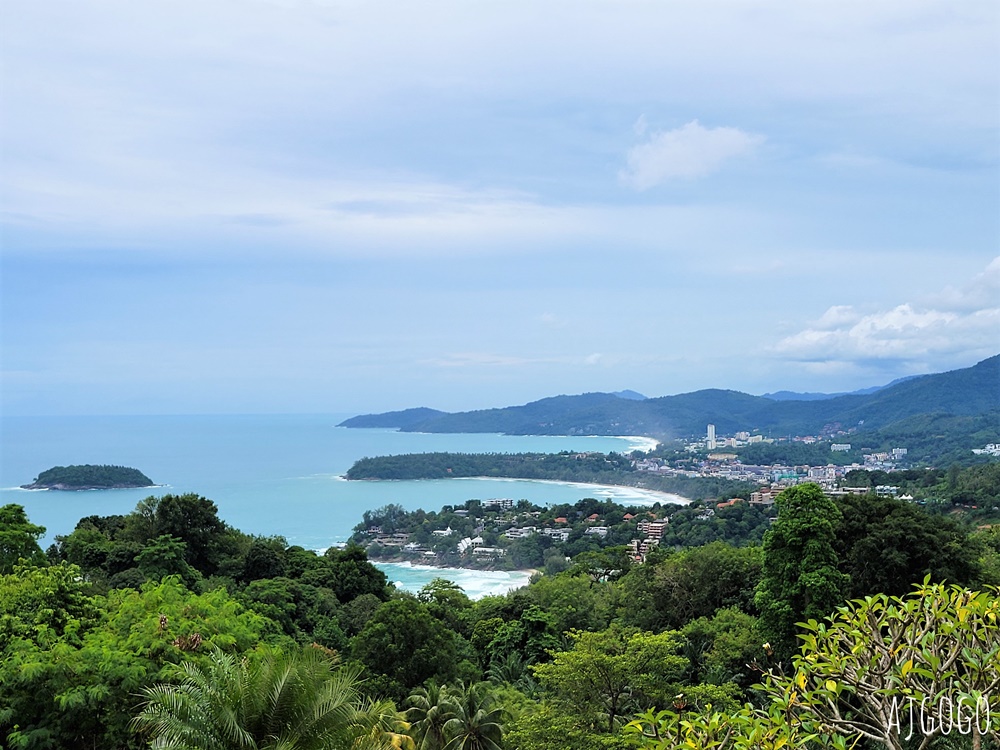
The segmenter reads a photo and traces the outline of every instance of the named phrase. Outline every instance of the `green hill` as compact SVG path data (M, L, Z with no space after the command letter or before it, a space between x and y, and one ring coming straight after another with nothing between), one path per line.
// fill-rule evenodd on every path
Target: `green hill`
M405 429L413 425L420 424L441 416L447 416L446 412L424 407L418 407L405 410L376 414L359 415L344 421L337 426L352 428L394 428Z
M902 422L897 432L912 433L915 418L933 414L938 425L948 424L959 431L970 425L960 420L941 420L947 417L985 418L986 427L976 422L976 440L991 434L990 443L1000 439L1000 421L994 416L1000 412L1000 354L967 368L903 380L871 393L856 393L819 400L775 400L728 390L711 389L642 400L623 399L608 393L557 396L517 406L448 414L428 409L410 410L349 420L342 425L393 427L406 431L453 433L497 432L509 434L568 435L641 435L659 438L685 438L704 434L707 423L715 424L719 435L747 431L774 437L817 434L830 427L868 432L885 429Z

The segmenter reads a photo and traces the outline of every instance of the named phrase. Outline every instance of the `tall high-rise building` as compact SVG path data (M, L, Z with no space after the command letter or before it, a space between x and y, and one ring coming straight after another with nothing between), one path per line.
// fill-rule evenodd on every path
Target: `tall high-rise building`
M716 439L715 424L707 424L707 448L710 450L714 450L717 446Z

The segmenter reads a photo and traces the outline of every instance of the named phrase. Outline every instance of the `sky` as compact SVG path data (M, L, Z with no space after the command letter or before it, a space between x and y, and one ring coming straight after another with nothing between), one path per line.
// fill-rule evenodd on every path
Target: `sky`
M453 411L518 404L556 394L631 389L655 397L711 387L758 393L780 390L840 392L967 366L1000 352L1000 5L993 0L848 0L790 3L785 0L475 0L197 0L10 0L0 27L0 411L5 414L360 413L424 406Z

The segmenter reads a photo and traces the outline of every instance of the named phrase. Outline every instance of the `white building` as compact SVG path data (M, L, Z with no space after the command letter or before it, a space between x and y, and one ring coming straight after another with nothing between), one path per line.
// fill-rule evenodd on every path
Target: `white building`
M463 554L468 550L477 548L483 545L484 541L482 537L478 536L474 538L464 538L457 544L458 553Z
M526 538L536 533L537 533L537 528L533 526L525 526L527 527L513 528L507 530L504 534L504 536L510 539L515 539Z
M491 498L482 501L482 507L487 508L512 509L514 505L514 500L509 498Z

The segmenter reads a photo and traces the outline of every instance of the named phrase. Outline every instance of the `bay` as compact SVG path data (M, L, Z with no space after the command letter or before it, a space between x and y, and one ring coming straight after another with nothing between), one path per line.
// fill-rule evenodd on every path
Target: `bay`
M631 489L519 480L463 479L350 483L341 477L356 459L367 456L439 451L490 452L627 451L651 446L643 438L511 436L492 434L441 434L407 433L384 429L348 429L335 426L351 414L327 415L215 415L38 417L6 416L0 418L0 504L23 504L32 522L46 527L43 548L57 536L70 533L82 516L129 513L139 501L151 495L194 492L214 500L225 522L250 534L284 536L289 543L317 550L346 542L365 511L395 502L410 510L434 510L475 498L511 497L543 505L576 501L584 497L603 497L646 505L668 496ZM139 469L161 486L154 488L71 492L19 490L52 465L89 464L119 464ZM404 575L411 590L435 577L432 569L418 576Z

